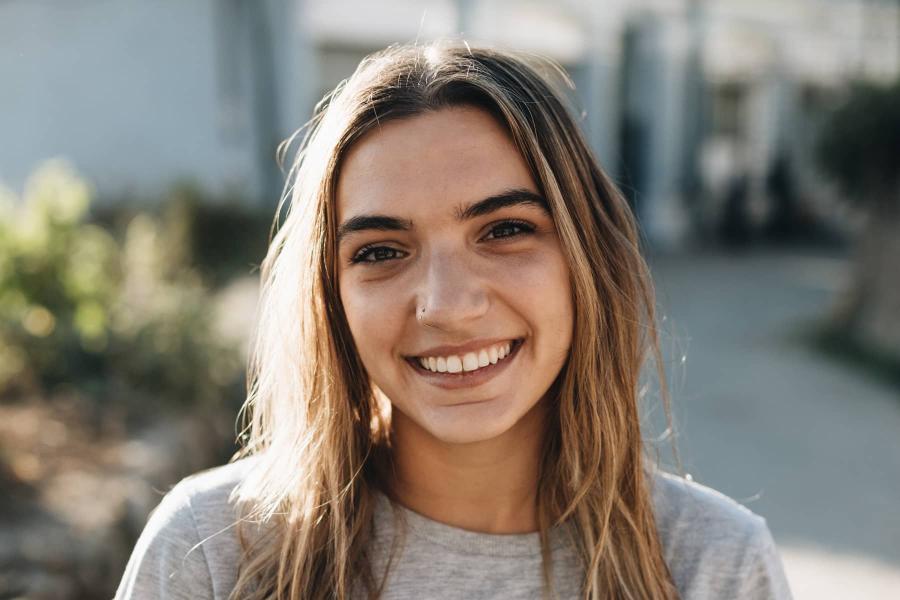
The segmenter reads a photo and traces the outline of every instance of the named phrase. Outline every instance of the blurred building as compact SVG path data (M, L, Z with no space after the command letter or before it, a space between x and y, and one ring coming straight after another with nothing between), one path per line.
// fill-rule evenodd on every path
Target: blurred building
M48 157L65 156L94 183L101 198L147 200L157 197L176 181L191 181L217 195L228 191L254 199L268 192L275 171L273 148L285 133L304 120L310 100L303 95L312 85L299 12L302 7L293 0L244 1L240 0L137 0L61 2L50 0L7 0L0 7L0 181L18 188L35 165Z
M39 160L64 155L95 183L101 197L152 199L177 180L191 180L215 194L230 192L272 206L280 189L280 175L274 163L275 145L308 119L315 101L351 72L363 56L390 43L453 36L548 55L562 63L573 76L586 133L603 164L622 185L637 209L649 238L662 245L678 244L691 232L708 230L734 211L749 222L761 222L778 210L780 196L800 197L806 210L829 212L833 194L817 174L811 152L818 120L839 88L857 76L892 78L900 71L900 4L883 0L563 0L386 0L378 3L355 0L131 0L61 3L48 0L7 0L0 5L0 180L17 188Z

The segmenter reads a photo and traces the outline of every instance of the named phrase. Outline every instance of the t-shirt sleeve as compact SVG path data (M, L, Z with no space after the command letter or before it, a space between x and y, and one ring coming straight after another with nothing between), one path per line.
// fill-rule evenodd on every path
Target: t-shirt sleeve
M657 474L653 482L655 514L666 561L683 600L710 600L724 598L739 600L790 600L792 596L776 546L766 521L732 499L708 487L669 474Z
M146 599L175 600L197 600L210 599L214 597L210 573L194 517L189 496L180 484L167 494L152 514L133 551L115 596L115 600L142 600Z
M764 520L760 518L761 524L756 529L750 543L747 555L747 563L746 568L742 570L744 576L740 584L740 591L738 598L750 600L791 600L792 596L774 540Z

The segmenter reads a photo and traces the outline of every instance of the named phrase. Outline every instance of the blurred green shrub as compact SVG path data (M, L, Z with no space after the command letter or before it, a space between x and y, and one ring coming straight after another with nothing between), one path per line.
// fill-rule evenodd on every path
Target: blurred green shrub
M900 206L900 97L900 80L888 85L869 82L856 83L850 90L844 102L830 116L824 124L817 148L819 161L826 172L838 182L852 201Z
M237 276L247 275L256 270L258 261L265 255L272 218L271 211L251 208L238 197L212 197L193 184L187 182L175 185L162 201L160 218L166 229L166 237L170 246L168 260L171 269L189 268L201 277L206 285L216 289Z
M86 220L91 198L90 188L64 163L55 160L38 169L28 180L21 200L8 191L0 193L0 394L9 397L16 392L45 392L64 384L89 391L93 397L127 403L131 398L180 405L219 401L224 389L241 381L241 360L236 350L223 343L215 333L210 294L196 270L187 263L190 225L175 208L160 217L139 213L129 220L121 242L105 229Z

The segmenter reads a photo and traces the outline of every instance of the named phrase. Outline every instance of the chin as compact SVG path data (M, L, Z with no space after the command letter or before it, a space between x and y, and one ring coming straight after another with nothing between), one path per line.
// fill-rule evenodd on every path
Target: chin
M489 401L484 406L478 405L456 407L449 410L459 414L448 414L434 415L420 424L431 436L446 444L469 444L487 441L501 436L512 428L518 420L508 413L496 410L498 406L492 406Z

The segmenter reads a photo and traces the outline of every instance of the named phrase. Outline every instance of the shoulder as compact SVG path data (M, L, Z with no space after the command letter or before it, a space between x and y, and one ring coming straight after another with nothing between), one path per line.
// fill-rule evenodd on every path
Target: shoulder
M171 598L226 598L234 584L234 574L240 558L240 548L236 528L238 516L230 497L233 490L252 466L254 458L214 468L185 478L171 489L152 513L132 553L117 592L116 599Z
M693 536L702 536L705 544L728 543L747 543L768 530L764 519L722 493L688 479L658 471L651 476L650 482L657 525L661 535L671 543L689 543Z
M656 520L665 559L683 598L791 598L778 553L765 520L737 502L713 489L671 474L654 472L650 481Z

